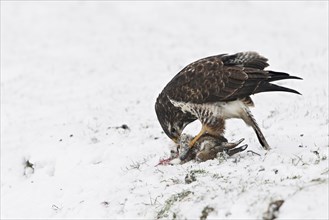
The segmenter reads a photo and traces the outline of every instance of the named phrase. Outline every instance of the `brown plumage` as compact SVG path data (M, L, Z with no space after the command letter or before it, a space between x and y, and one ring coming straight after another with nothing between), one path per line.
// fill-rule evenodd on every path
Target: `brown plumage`
M267 59L255 52L242 52L232 55L228 55L224 54L201 59L190 64L178 73L166 86L160 94L156 101L155 108L158 119L165 133L176 142L179 138L186 125L198 119L202 122L202 130L192 141L190 145L191 147L203 133L208 133L219 137L223 134L225 127L225 120L229 118L241 118L254 129L260 142L265 149L269 149L269 146L248 107L254 106L250 96L257 93L273 91L281 91L301 94L297 91L284 87L273 84L270 82L285 79L302 79L298 77L292 76L286 73L263 69L268 66Z

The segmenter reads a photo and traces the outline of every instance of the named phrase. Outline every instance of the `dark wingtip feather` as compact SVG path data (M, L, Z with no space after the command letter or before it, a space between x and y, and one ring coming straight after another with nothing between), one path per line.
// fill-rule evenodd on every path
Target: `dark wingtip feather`
M300 95L303 95L297 91L296 90L281 86L269 83L263 83L263 84L259 86L257 90L256 89L255 93L262 92L280 91L284 92L288 92Z
M291 79L294 79L303 80L303 78L295 76L291 76L290 80Z
M298 95L303 95L301 93L295 90L292 89L291 88L289 92L294 93Z
M287 73L281 72L269 71L268 74L269 74L269 78L266 80L269 82L281 80L288 79L293 79L304 80L301 78L296 76L292 76Z

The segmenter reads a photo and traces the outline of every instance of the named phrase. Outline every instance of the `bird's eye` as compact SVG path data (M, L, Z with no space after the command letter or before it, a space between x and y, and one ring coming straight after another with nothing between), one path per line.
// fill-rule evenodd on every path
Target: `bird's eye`
M176 129L175 128L171 128L171 133L176 133Z

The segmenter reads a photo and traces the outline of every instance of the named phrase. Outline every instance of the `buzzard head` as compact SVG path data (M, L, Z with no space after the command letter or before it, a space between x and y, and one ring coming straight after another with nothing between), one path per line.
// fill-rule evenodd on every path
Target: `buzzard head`
M157 99L155 105L155 109L157 116L159 122L163 129L166 135L176 143L178 142L184 128L190 123L195 120L191 115L183 112L178 108L173 105L165 94L161 93Z

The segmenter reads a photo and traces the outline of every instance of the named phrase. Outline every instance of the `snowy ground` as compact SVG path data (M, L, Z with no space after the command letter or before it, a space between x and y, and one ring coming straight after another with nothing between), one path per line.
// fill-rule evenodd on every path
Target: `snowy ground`
M45 2L1 1L1 219L72 218L197 219L201 217L213 219L263 218L271 202L285 200L278 213L278 219L328 219L328 5L327 1L317 2L178 2L77 2L51 1ZM254 49L270 59L271 69L284 71L302 77L304 81L292 80L279 83L300 91L304 96L284 93L259 94L253 97L256 107L252 110L273 149L267 154L262 150L252 129L245 126L242 121L233 120L228 123L225 136L230 140L245 138L249 148L261 155L244 152L229 158L222 158L202 163L190 162L183 165L155 167L160 158L168 156L173 143L163 134L154 112L155 99L164 86L182 67L195 60L206 56L223 53L232 53ZM187 130L196 134L199 124L193 124ZM184 180L188 173L191 182ZM124 129L124 123L130 129Z

